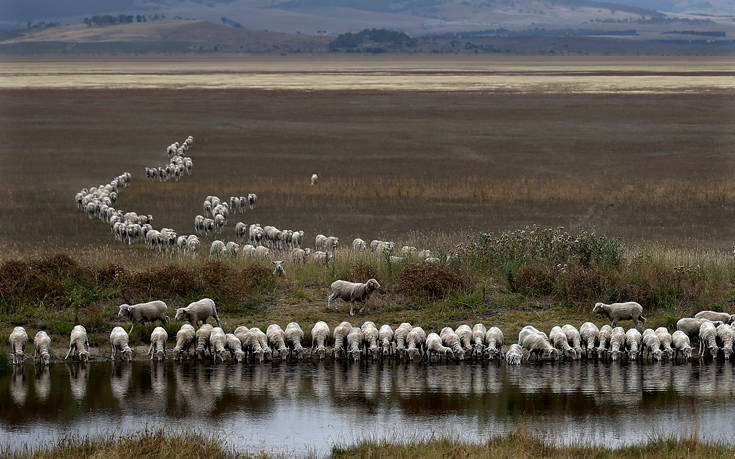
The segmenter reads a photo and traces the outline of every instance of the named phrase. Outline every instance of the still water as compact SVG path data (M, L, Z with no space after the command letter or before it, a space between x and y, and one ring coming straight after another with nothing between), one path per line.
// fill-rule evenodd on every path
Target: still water
M193 430L225 438L229 445L243 452L263 451L290 455L327 454L333 444L348 444L364 439L403 441L431 436L450 436L476 442L520 427L556 443L575 443L581 441L612 446L645 441L653 435L698 435L703 439L735 443L735 365L725 362L673 364L570 363L521 366L516 368L493 364L464 363L441 365L407 364L394 362L350 364L330 361L264 365L211 365L199 363L154 362L70 364L56 363L46 370L27 365L19 369L4 369L0 377L0 442L10 449L33 448L63 436L131 433L142 429Z

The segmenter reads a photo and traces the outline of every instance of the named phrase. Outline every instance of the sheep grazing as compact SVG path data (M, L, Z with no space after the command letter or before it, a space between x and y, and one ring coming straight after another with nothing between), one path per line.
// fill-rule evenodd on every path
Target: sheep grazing
M214 240L210 246L210 256L217 257L221 257L225 255L226 251L226 245L223 241L219 240Z
M529 356L534 355L537 360L543 359L546 360L558 360L559 356L559 351L551 345L547 335L532 326L526 326L519 332L519 341L518 343L521 347L529 352Z
M576 355L576 359L580 359L582 355L583 351L581 345L581 339L579 331L575 327L570 324L566 324L561 328L567 338L567 341L571 347L575 350Z
M333 358L339 358L340 353L344 353L344 356L347 357L347 353L346 342L347 337L353 326L348 322L345 321L340 323L334 330L333 335L334 342L333 353Z
M609 325L605 325L600 328L598 337L599 345L597 349L597 358L601 359L605 358L607 352L610 348L610 341L612 336L613 328Z
M151 334L150 341L150 346L147 354L149 355L151 360L153 360L155 355L159 361L165 359L165 346L168 339L168 334L164 328L159 326L155 328Z
M615 327L612 332L610 342L610 356L613 361L619 359L622 355L625 349L625 330L621 327Z
M131 333L136 323L143 324L160 320L165 327L169 321L167 304L162 301L157 300L144 303L135 304L133 305L123 304L119 306L118 318L131 320L132 324L128 333Z
M318 174L315 173L311 175L310 181L310 185L313 186L317 185L319 181L319 177Z
M644 355L648 357L652 356L654 360L661 360L662 352L660 348L660 342L653 329L646 329L642 335L642 342Z
M402 359L405 355L406 345L406 338L408 334L413 328L410 323L401 323L395 331L394 335L395 343L395 350L398 356Z
M735 320L735 315L731 315L727 313L722 312L708 311L701 311L695 314L694 318L699 319L705 319L713 322L720 321L726 324L732 324Z
M15 326L9 337L9 341L11 348L11 364L22 365L25 358L25 346L28 340L28 336L24 328L20 326Z
M439 356L439 358L452 359L454 358L453 352L450 348L443 345L440 336L435 333L431 333L426 337L425 347L428 360L431 361L433 356Z
M375 360L379 357L380 353L378 342L379 331L377 329L373 321L365 321L361 327L363 333L366 353L370 355L373 360Z
M464 349L463 349L458 335L454 331L451 327L444 327L441 331L439 335L441 337L443 345L447 346L451 349L453 353L455 358L459 360L464 360L465 354Z
M231 358L236 361L234 362L241 363L245 357L245 353L242 348L242 344L240 340L236 335L232 334L226 334L225 339L226 349L230 352Z
M465 355L470 356L473 350L473 333L471 328L465 324L461 324L455 331L459 338L460 338L460 342L465 352Z
M352 327L350 331L347 336L346 341L347 352L348 356L352 356L354 361L358 361L360 360L364 345L364 334L360 328L356 327Z
M196 347L196 332L193 326L189 324L183 324L176 335L176 344L172 351L173 359L176 360L181 360L187 355L192 346Z
M70 343L69 350L65 358L65 360L72 356L76 354L80 361L85 362L89 360L89 346L87 333L85 328L81 325L77 325L73 327L70 336Z
M427 336L422 327L414 327L408 334L406 339L407 343L407 354L410 361L425 354L425 348Z
M660 343L662 352L664 357L669 358L673 357L673 350L671 346L672 342L672 338L671 335L665 327L658 327L655 331Z
M472 356L475 358L481 358L483 355L485 347L485 336L487 332L486 328L483 323L479 323L474 325L472 329L473 343Z
M418 248L411 246L403 246L401 249L401 255L408 257L416 256L418 252Z
M355 300L364 303L358 313L362 313L367 305L368 300L372 293L380 289L380 285L377 280L371 278L366 283L355 283L342 280L335 281L330 285L331 293L328 298L328 307L332 307L332 302L336 299L340 299L350 302L350 315L354 316L353 308Z
M279 276L283 276L285 275L285 271L283 265L284 261L283 260L280 260L276 261L272 261L275 267L273 273L273 275Z
M522 361L523 355L523 349L520 345L516 344L512 344L509 348L505 356L505 359L508 365L520 365Z
M38 331L34 337L34 360L36 360L42 365L48 365L50 361L50 347L51 339L45 331Z
M359 238L357 238L353 240L352 245L353 250L359 251L363 251L367 249L367 245L365 241Z
M616 303L610 304L600 303L596 303L592 311L593 313L604 314L611 320L611 326L615 327L618 321L623 320L632 320L636 329L637 328L639 319L645 327L646 318L642 316L642 307L639 303L633 302L626 302L624 303Z
M706 321L701 324L699 331L699 349L700 357L704 357L707 351L714 358L716 358L719 350L716 340L717 334L716 326L710 321Z
M209 341L211 333L213 326L209 324L203 324L196 332L196 346L195 350L197 358L200 360L204 360L206 355L204 354L208 351L211 355L210 341Z
M312 340L311 353L312 357L316 353L320 360L324 359L326 355L326 350L327 342L330 332L328 325L323 321L318 321L313 327L311 331L311 342Z
M485 358L493 360L498 357L502 359L503 356L502 351L502 347L504 343L504 336L501 330L497 327L494 326L487 330L485 337Z
M215 364L218 358L222 362L224 362L226 358L227 354L227 350L226 345L227 344L226 335L220 326L212 328L209 338L210 352L212 356L212 360Z
M111 354L111 358L114 362L116 353L120 354L122 360L127 360L129 363L132 359L132 350L129 346L129 337L127 332L121 327L117 326L113 328L110 334Z
M379 346L383 357L389 357L394 355L395 351L395 347L393 342L394 336L394 332L390 325L384 323L379 330L378 338L379 342Z
M581 344L584 348L585 358L589 358L589 354L592 353L594 356L594 351L599 342L599 330L597 326L591 322L585 322L580 328L580 338Z
M726 360L728 360L733 350L733 343L735 339L735 332L729 324L722 324L716 327L717 336L716 339L718 345L723 351L723 355Z
M549 338L552 345L561 352L569 359L576 359L576 352L569 344L566 335L563 331L561 327L556 326L551 329L549 334Z
M293 353L299 360L303 359L303 348L301 342L303 339L304 334L298 323L294 322L290 322L287 326L284 333L285 342L289 350L289 354Z
M220 322L214 301L208 298L203 298L203 299L190 303L186 308L177 308L174 320L182 322L183 321L187 321L195 327L199 325L199 322L205 323L209 317L214 317L218 327L221 326Z
M625 339L625 348L631 361L635 361L641 353L642 343L642 337L639 331L635 328L631 328L626 332Z
M686 360L691 359L692 353L692 349L689 338L686 333L680 330L676 330L672 335L672 346L674 350L674 358L678 358L679 354L682 354Z
M266 334L268 346L271 348L274 354L277 352L280 359L284 360L287 358L289 350L285 342L285 337L283 329L277 324L270 324L266 330Z

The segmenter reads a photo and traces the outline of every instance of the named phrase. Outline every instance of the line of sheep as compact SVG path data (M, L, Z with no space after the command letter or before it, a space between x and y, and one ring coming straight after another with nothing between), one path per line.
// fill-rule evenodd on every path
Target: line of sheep
M197 234L201 234L208 235L221 232L226 225L230 213L245 213L248 206L251 210L254 209L257 201L257 194L250 193L246 196L231 196L229 202L223 201L218 197L210 195L206 197L203 203L203 209L204 215L196 215L194 219L194 229Z
M158 180L164 182L173 179L177 181L185 175L191 175L193 166L193 162L191 158L186 155L193 144L194 140L193 136L188 136L182 143L176 142L167 147L167 153L169 157L169 163L164 166L156 167L145 167L145 173L147 178L152 181Z

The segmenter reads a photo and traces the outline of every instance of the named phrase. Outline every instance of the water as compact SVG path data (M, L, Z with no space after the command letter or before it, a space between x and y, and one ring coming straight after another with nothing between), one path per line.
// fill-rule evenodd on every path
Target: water
M381 363L302 362L297 364L222 365L140 362L127 363L55 364L43 370L29 366L0 374L0 441L9 448L38 447L69 434L90 435L132 433L143 429L190 430L217 435L242 452L262 451L287 454L328 453L333 444L349 444L366 438L404 441L431 436L448 436L478 443L521 426L531 433L561 444L581 441L612 446L644 442L652 436L697 435L702 439L735 443L735 365L728 363L642 364L564 363L509 368L504 365L468 363L440 365Z

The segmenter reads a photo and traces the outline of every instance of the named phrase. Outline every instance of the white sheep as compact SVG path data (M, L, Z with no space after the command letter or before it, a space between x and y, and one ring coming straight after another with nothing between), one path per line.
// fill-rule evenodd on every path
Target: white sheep
M252 327L250 330L251 337L254 338L249 342L250 346L249 352L256 357L254 358L261 363L265 360L270 361L272 360L272 352L267 342L267 336L263 331L256 327Z
M338 358L341 352L345 354L345 358L347 357L346 348L346 340L347 336L351 330L352 326L349 322L343 321L334 329L333 336L334 341L333 354L333 358Z
M680 330L676 330L672 335L672 346L675 352L674 358L677 358L681 352L684 357L687 360L691 359L692 353L692 349L689 338L686 333Z
M326 246L327 236L326 236L322 234L317 234L315 237L315 249L318 250L326 250Z
M379 345L381 352L384 357L388 357L394 355L395 351L395 347L393 342L394 336L394 332L391 326L387 324L385 324L380 327L378 337L379 341Z
M520 345L516 344L512 344L508 349L505 358L508 365L520 365L523 357L523 349Z
M319 183L319 178L318 174L314 173L311 176L310 181L310 185L313 186Z
M364 303L359 312L361 314L367 305L368 300L372 293L380 289L380 285L377 280L371 278L366 283L355 283L342 280L335 281L330 285L331 293L328 297L328 307L332 307L332 302L336 299L340 299L350 302L350 315L354 316L353 308L355 300Z
M576 359L580 359L583 352L581 344L581 338L580 333L573 325L569 324L565 324L562 328L562 330L566 336L569 344L575 351L576 355Z
M563 331L561 327L555 325L551 330L548 336L552 345L561 352L567 357L571 359L576 359L576 352L569 344L566 335Z
M316 353L320 360L325 359L327 348L327 342L330 332L329 326L323 321L318 321L313 327L311 331L311 343L312 341L311 352L312 357Z
M360 328L356 327L352 327L346 338L347 354L352 356L353 360L356 361L360 360L364 345L364 334Z
M271 253L270 249L264 246L259 246L255 248L254 254L257 258L266 259L267 259L271 257Z
M410 257L414 256L418 253L418 249L416 247L410 246L403 246L401 249L401 255L405 256L406 257Z
M485 347L485 336L487 332L486 328L483 323L479 323L474 325L472 329L473 339L473 345L472 356L476 358L481 358L483 355Z
M323 251L315 251L313 252L307 255L307 256L311 262L318 264L322 264L327 265L332 256L328 253Z
M204 360L205 356L205 352L209 352L211 354L210 342L209 341L211 333L213 326L209 324L203 324L196 332L196 346L195 350L198 360Z
M34 337L34 359L38 360L39 363L43 365L48 365L50 361L50 347L51 339L45 331L38 331Z
M484 340L486 348L485 349L485 358L492 360L499 356L502 360L502 347L504 343L504 336L500 328L494 326L487 330Z
M236 335L232 334L225 334L226 345L226 349L231 353L231 358L235 360L235 362L240 363L242 362L245 355L245 353L242 348L242 344L240 340Z
M363 334L365 347L365 351L371 356L373 360L376 360L380 354L378 342L379 332L375 325L373 321L365 321L361 327Z
M713 358L716 358L719 350L716 340L717 334L716 326L710 321L704 321L701 325L699 331L699 347L700 357L704 357L706 352L709 352Z
M625 346L628 356L631 361L635 361L641 353L642 343L642 337L639 331L635 328L631 328L626 332L625 341Z
M129 337L127 332L121 327L117 326L113 328L110 334L111 354L111 358L114 362L116 353L120 354L122 359L127 360L129 363L132 359L132 350L129 346Z
M631 302L607 304L599 302L595 304L592 313L605 314L611 321L611 326L615 327L618 321L623 320L632 320L636 329L638 326L639 319L645 327L646 318L642 316L642 307L639 303Z
M11 348L11 364L22 365L25 358L25 347L28 340L28 336L24 328L20 326L15 326L9 337L9 341Z
M131 321L132 325L128 333L131 333L136 323L143 324L160 320L164 326L168 324L169 320L167 304L162 301L157 300L133 305L123 304L119 306L118 318L122 319L126 318Z
M660 342L658 338L653 329L645 329L642 335L642 340L644 355L647 357L652 356L654 360L660 360L662 355L660 347Z
M612 336L613 328L609 325L605 325L600 328L598 338L599 345L597 349L597 357L601 359L605 358L607 352L610 348L610 341Z
M219 240L215 240L211 243L210 250L210 256L221 257L226 254L226 245L223 241Z
M559 356L559 351L551 345L547 335L532 326L525 326L519 333L519 341L518 343L521 347L529 352L529 356L534 355L537 361L543 358L545 360L551 359L554 360L558 360Z
M456 359L460 360L464 360L465 354L464 350L462 346L458 335L454 331L451 327L444 327L441 331L439 335L441 337L443 345L449 347L452 351Z
M303 339L304 334L298 323L294 322L290 322L285 329L284 334L285 342L289 349L289 354L293 353L299 360L303 359L303 348L301 342Z
M285 276L285 272L283 264L285 262L282 260L278 260L276 261L272 261L274 268L273 275L280 276Z
M176 360L183 359L184 357L192 347L196 345L196 332L193 326L187 323L182 325L176 335L176 344L172 351L173 359Z
M177 308L174 320L181 322L185 321L188 322L194 326L198 326L200 322L205 323L209 317L214 317L218 327L221 326L216 307L214 301L208 298L203 298L203 299L190 303L186 308Z
M150 341L150 346L147 354L149 355L151 360L153 360L155 355L159 361L165 359L165 349L166 343L168 339L168 334L164 328L159 326L154 329L151 334Z
M69 350L65 358L65 360L72 356L76 354L80 361L85 362L89 360L89 347L88 336L85 327L81 325L75 325L70 334L70 343Z
M717 334L717 342L719 346L723 351L723 353L725 360L728 360L733 350L733 343L735 339L735 333L730 325L725 323L726 324L721 324L716 328Z
M723 312L709 311L701 311L695 314L694 318L699 319L704 319L709 320L713 322L720 321L726 324L732 324L735 320L735 315L731 315L727 313Z
M664 357L669 358L673 357L673 350L671 346L672 342L672 336L665 327L658 327L655 331L660 343L662 352Z
M442 358L450 359L454 358L453 352L450 348L443 345L440 336L435 333L430 333L426 339L425 346L428 360L431 360L432 356L438 355Z
M359 251L363 251L367 249L367 245L365 241L359 238L357 238L353 240L352 245L353 250Z
M218 358L222 362L224 362L227 355L227 350L226 346L227 342L226 335L221 327L218 326L213 328L210 333L209 340L210 352L212 356L212 360L215 364Z
M410 361L425 354L425 348L427 336L422 327L414 327L408 334L406 338L407 346L407 354Z
M394 333L395 345L396 352L399 357L403 358L405 353L406 337L413 327L410 323L401 323Z
M458 326L455 332L458 336L460 338L460 342L465 352L465 356L471 356L473 349L473 333L471 328L467 324L463 324Z
M289 350L285 342L285 337L283 329L277 324L270 324L266 330L266 335L268 344L274 354L277 352L280 359L284 360L287 358Z
M612 332L610 342L610 355L612 360L616 360L622 356L625 349L625 330L621 327L615 327Z

